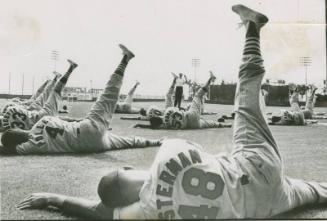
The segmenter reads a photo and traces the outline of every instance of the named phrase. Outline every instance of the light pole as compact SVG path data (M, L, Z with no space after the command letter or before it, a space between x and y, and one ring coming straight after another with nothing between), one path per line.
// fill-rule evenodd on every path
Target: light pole
M24 95L24 74L22 74L22 90L21 94Z
M11 72L9 72L9 89L8 93L10 96L11 92Z
M200 59L198 58L192 58L191 62L192 64L193 69L194 67L194 82L196 82L196 69L200 64Z
M59 53L60 55L59 51L55 50L52 50L51 55L51 59L54 60L54 71L56 71L56 63L59 59Z
M307 70L309 65L310 67L311 63L311 57L307 56L301 56L303 57L299 57L300 66L301 65L305 67L305 84L307 87ZM307 90L306 92L306 100L307 98Z
M32 85L32 97L34 94L34 86L35 80L35 76L33 74Z
M309 65L310 67L311 63L311 57L307 56L301 56L303 57L299 57L300 66L301 65L305 67L305 84L307 87L307 70Z

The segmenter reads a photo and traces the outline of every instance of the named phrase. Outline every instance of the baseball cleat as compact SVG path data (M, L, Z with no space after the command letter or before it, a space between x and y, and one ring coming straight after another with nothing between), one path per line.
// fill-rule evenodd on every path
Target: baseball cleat
M210 72L209 70L211 82L214 82L216 79L216 77L211 70Z
M245 6L240 4L232 6L232 11L233 11L239 15L244 25L247 21L251 21L255 23L259 32L260 28L264 26L268 21L269 20L268 17Z
M59 77L61 77L61 74L59 72L55 71L52 72L58 80Z
M78 64L69 59L66 60L70 63L70 67L71 65L74 69L75 68L79 65Z
M119 44L119 46L123 52L124 53L122 54L127 56L127 59L128 61L134 57L136 56L128 49L128 48L121 44Z

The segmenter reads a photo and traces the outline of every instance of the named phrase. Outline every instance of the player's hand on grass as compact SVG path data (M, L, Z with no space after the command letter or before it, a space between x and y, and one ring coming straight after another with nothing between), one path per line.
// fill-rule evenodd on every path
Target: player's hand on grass
M16 206L17 208L22 210L25 209L42 208L48 206L48 202L50 197L48 193L34 193L27 197Z
M31 209L44 208L48 206L53 206L60 207L63 203L65 199L65 197L61 195L49 193L33 193L18 204L16 207L21 210L26 209Z

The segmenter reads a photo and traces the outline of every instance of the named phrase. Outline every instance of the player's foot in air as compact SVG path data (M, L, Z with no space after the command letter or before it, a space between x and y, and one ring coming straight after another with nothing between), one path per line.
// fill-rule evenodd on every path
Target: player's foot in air
M314 85L312 85L314 84L310 85L310 88L311 94L314 94L318 88Z
M292 95L294 91L295 92L297 88L297 86L295 84L291 83L289 85L289 94Z
M137 79L135 85L140 85L140 83Z
M247 7L243 5L240 4L232 6L232 11L233 11L239 15L244 25L245 23L246 25L247 21L251 21L255 23L258 31L260 31L261 27L263 27L268 21L269 20L268 17Z
M58 79L62 76L61 75L59 72L55 71L51 72L54 74L57 79Z
M216 80L216 76L214 75L212 71L209 71L210 75L210 81L213 82Z
M174 78L178 78L178 77L175 73L171 72L171 73L173 77Z
M128 49L128 48L121 44L119 44L119 46L123 52L124 53L122 54L127 56L127 61L128 61L134 57L136 56Z
M74 69L79 65L73 61L69 59L66 60L70 63L70 66Z

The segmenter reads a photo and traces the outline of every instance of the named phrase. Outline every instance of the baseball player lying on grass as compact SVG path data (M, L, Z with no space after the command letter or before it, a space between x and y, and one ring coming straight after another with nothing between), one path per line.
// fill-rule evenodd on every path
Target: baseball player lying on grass
M98 187L98 192L101 202L96 202L78 198L49 193L33 193L17 205L18 209L26 209L45 208L49 206L54 206L67 213L87 218L101 219L204 219L267 218L303 205L327 202L327 183L309 182L290 178L284 175L282 161L278 147L261 111L259 101L260 86L265 72L260 51L260 30L268 21L267 17L242 5L235 5L231 9L240 16L246 29L246 39L243 54L243 63L240 68L235 100L235 114L233 142L235 146L231 157L206 153L199 144L180 139L164 140L149 171L125 170L119 170L111 172L100 180Z
M134 86L130 89L127 96L123 102L118 102L116 106L115 113L133 114L138 114L140 113L140 109L134 108L132 107L133 97L135 91L137 87L140 83L137 81Z
M209 86L211 82L215 80L215 75L211 74L209 79L204 87L200 88L194 97L191 106L188 110L180 110L175 107L170 107L166 109L163 116L153 117L150 118L150 125L137 124L133 126L136 128L141 128L162 129L197 129L212 128L231 127L231 124L227 123L223 123L211 120L206 120L200 117L201 111L203 105L202 98L207 91Z
M172 73L174 78L166 94L165 99L165 105L163 110L158 107L154 105L150 106L146 111L143 107L140 112L140 114L143 116L134 117L130 117L124 116L119 119L128 120L139 120L148 121L151 119L149 118L163 116L165 109L170 108L168 107L173 107L174 103L173 98L175 85L177 77L178 76Z
M2 116L7 110L7 108L15 105L22 106L26 109L32 111L32 110L36 110L38 111L42 109L52 91L55 86L58 79L61 75L57 72L55 71L52 73L56 76L51 80L46 80L29 99L25 100L18 98L14 98L9 100L4 106L1 111Z
M185 76L186 84L195 91L198 91L201 87L201 85L194 81L193 82L184 75ZM214 115L218 113L216 112L209 112L204 110L204 104L206 97L207 96L203 96L201 102L202 102L201 111L201 115ZM190 105L187 105L189 106L185 109L189 109L190 107ZM214 72L210 71L209 72L213 75L213 73Z
M8 153L25 155L26 154L42 154L84 152L98 152L123 148L138 148L150 146L159 146L162 140L151 140L140 137L125 137L116 135L109 132L109 126L119 94L125 69L130 59L135 55L122 45L120 45L123 52L123 59L107 84L104 90L87 115L86 118L78 122L70 122L64 121L57 117L51 116L47 116L40 119L28 132L20 129L10 129L3 133L1 140L3 146L0 149L2 153Z
M314 104L314 100L315 92L317 88L313 86L310 86L310 90L309 95L307 99L305 109L303 110L302 111L299 105L299 90L297 86L295 85L290 85L289 90L289 97L290 106L291 106L290 110L282 110L281 109L280 114L275 115L275 114L268 116L268 120L269 124L274 125L290 125L303 126L307 124L308 123L316 123L316 121L312 121Z
M173 80L165 96L165 104L164 109L160 109L160 108L154 105L151 106L146 110L143 108L140 109L140 114L143 116L134 117L124 116L119 119L126 120L135 120L148 121L153 117L158 117L163 116L166 109L174 106L174 92L176 81L178 77L176 74L172 73L174 79ZM215 112L204 112L203 107L203 101L202 99L201 114L202 115L209 115L218 114ZM190 105L186 108L179 108L182 110L186 110L190 109L191 105ZM184 74L185 80L187 80L185 76Z
M77 64L69 60L70 66L67 72L58 80L59 74L51 81L47 85L42 94L38 96L38 98L27 107L26 105L14 105L7 107L5 112L0 120L0 131L4 131L10 129L19 128L23 130L30 130L42 117L47 116L53 116L58 115L58 104L61 100L61 92L65 86L72 72L77 66ZM67 117L61 117L61 119L69 121L74 121L74 119ZM42 108L37 108L43 104Z
M315 112L314 109L317 97L316 91L318 88L313 85L310 85L308 89L308 94L305 107L304 107L302 111L303 111L305 119L327 119L324 112ZM301 108L302 110L302 107Z

